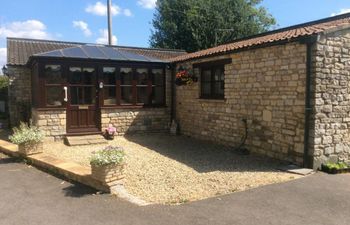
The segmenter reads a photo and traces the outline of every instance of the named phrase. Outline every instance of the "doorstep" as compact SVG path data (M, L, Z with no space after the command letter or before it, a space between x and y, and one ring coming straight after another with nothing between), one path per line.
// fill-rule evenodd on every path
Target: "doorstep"
M18 152L18 146L12 143L0 139L0 151L6 154L14 157L18 157L27 159L32 165L49 171L59 175L63 176L68 179L84 184L93 188L101 191L110 193L113 186L108 186L96 180L91 177L91 167L85 167L73 162L69 162L64 160L59 159L43 153L31 155L29 156L25 156Z

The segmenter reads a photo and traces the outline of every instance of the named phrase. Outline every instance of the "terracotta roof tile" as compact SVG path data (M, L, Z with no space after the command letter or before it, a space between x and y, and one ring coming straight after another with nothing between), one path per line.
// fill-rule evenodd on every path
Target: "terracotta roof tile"
M345 26L343 25L350 26L350 13L341 15L298 25L277 30L249 37L227 44L222 45L208 49L196 52L183 55L170 59L170 61L174 62L178 62L183 61L215 55L230 52L247 48L280 41L291 41L298 38L313 35L338 27Z
M8 50L7 59L7 65L25 65L28 61L29 57L35 54L43 53L55 50L80 46L88 44L86 43L68 42L45 40L28 39L18 38L7 38L7 52ZM145 56L163 60L167 61L168 59L176 57L187 53L185 51L177 50L158 49L130 47L118 46L112 46L118 49Z

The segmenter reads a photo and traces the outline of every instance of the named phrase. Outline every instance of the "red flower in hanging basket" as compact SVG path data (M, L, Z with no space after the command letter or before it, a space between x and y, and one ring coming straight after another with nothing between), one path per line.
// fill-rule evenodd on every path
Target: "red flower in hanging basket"
M193 83L198 81L198 78L189 73L187 70L180 70L176 75L176 77L175 84L179 86L184 85L189 85L193 84Z

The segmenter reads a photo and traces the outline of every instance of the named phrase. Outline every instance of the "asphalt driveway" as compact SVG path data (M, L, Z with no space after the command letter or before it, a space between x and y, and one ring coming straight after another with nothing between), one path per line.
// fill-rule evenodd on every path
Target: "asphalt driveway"
M179 224L187 225L198 224L210 224L251 225L255 224L264 225L270 224L283 225L287 224L294 225L298 224L313 225L350 225L350 175L340 175L332 176L320 173L304 178L285 183L266 186L217 198L209 199L179 206L164 206L158 205L143 207L139 207L109 195L95 195L95 191L87 187L77 184L73 184L8 158L0 159L0 225L20 225L25 224L34 225L83 224L87 225L110 224L160 224L164 225Z

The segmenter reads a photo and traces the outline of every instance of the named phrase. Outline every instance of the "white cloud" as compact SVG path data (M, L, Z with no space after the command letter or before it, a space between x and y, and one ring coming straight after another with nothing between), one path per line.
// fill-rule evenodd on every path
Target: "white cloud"
M38 20L29 20L25 21L17 21L7 24L0 26L0 37L14 37L27 38L44 39L48 39L52 36L46 31L46 27L45 24Z
M2 75L2 68L7 62L7 49L5 48L0 48L0 72Z
M80 29L82 32L83 30L84 35L87 37L91 36L92 34L91 30L89 28L87 23L83 21L73 21L73 27Z
M134 16L133 15L130 9L124 9L123 12L124 15L128 17Z
M106 29L101 29L100 31L99 29L100 35L100 36L96 41L96 43L101 44L108 44L108 30ZM115 45L117 44L117 38L114 34L112 37L112 44Z
M149 9L153 9L157 6L156 5L157 0L138 0L138 4L144 8Z
M332 13L331 16L342 15L340 14L350 13L350 8L344 9L346 8L340 10L340 11L336 13Z
M102 3L103 2L98 1L93 5L88 5L85 10L87 12L95 15L102 16L106 16L107 14L107 5ZM121 13L121 8L118 6L114 4L113 4L111 8L111 12L113 16L117 15Z

